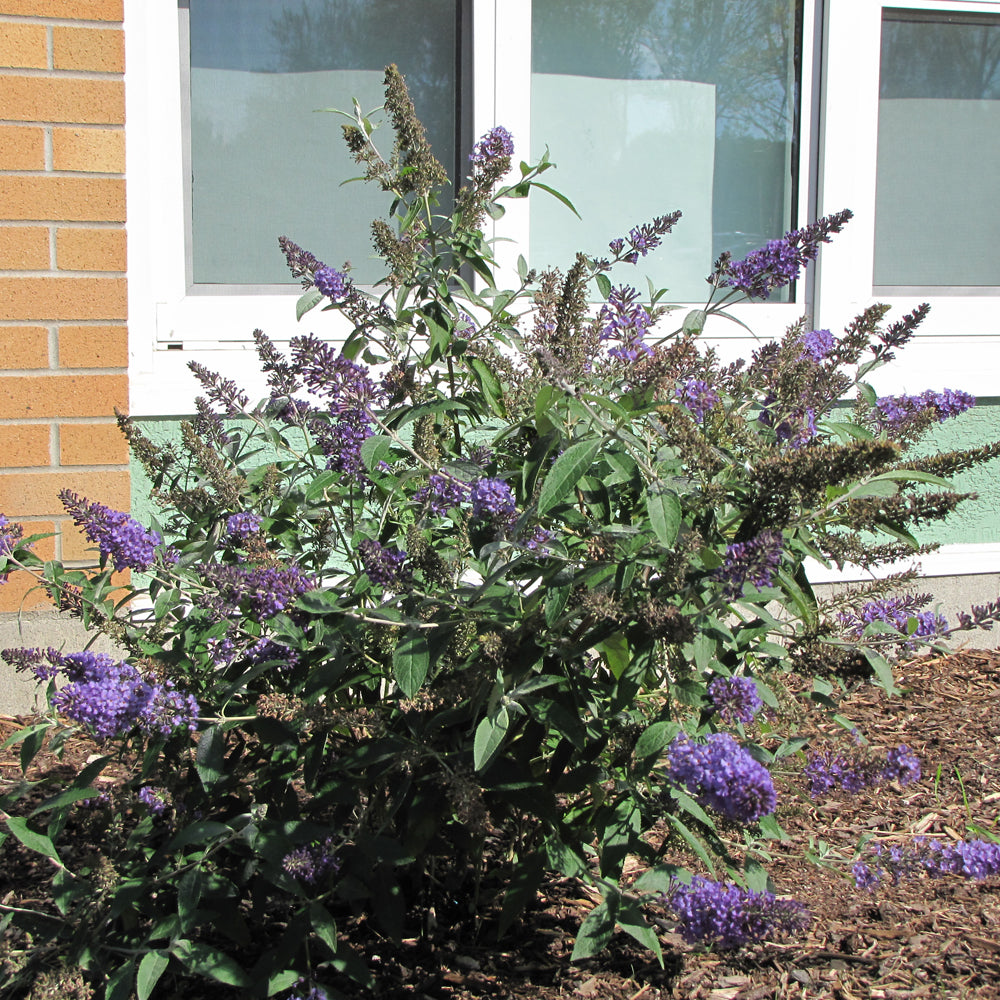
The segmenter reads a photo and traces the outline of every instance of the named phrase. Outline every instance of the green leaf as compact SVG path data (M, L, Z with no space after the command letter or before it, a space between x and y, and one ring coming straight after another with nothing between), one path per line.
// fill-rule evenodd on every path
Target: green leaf
M789 836L783 829L773 815L762 817L758 822L758 827L763 837L784 842L792 840Z
M673 885L678 875L686 870L674 864L664 863L646 872L637 879L632 888L635 893L663 893L668 891Z
M690 796L678 788L672 788L669 793L672 799L677 802L679 808L686 812L709 828L714 828L714 822L701 806Z
M682 326L683 333L696 335L701 333L705 325L707 314L705 310L699 309L689 311L685 317Z
M676 816L669 813L666 818L691 848L694 853L705 864L713 878L715 875L715 868L703 842Z
M204 730L199 739L195 759L196 770L206 790L210 790L223 777L224 765L225 736L220 726L216 725Z
M531 185L547 192L553 196L567 207L580 219L581 217L570 200L553 188L534 180Z
M636 742L633 752L637 759L649 758L659 754L663 749L677 734L681 728L679 723L671 721L660 721L652 724L643 731Z
M135 961L129 961L119 967L109 975L104 993L104 1000L129 1000L133 997L132 984L135 971Z
M299 322L305 314L316 306L325 298L317 288L313 287L303 293L298 299L296 303L296 318Z
M62 867L62 863L51 839L47 836L30 829L25 818L7 815L5 819L7 826L12 834L27 848L52 859Z
M617 632L596 645L597 651L603 654L607 662L609 669L616 680L620 679L630 663L630 654L627 639L623 632Z
M677 538L682 516L681 502L675 492L652 485L647 487L645 501L650 523L658 540L663 547L668 549L672 548Z
M503 401L503 388L498 378L485 362L479 358L468 356L465 360L476 381L491 412L497 416L504 416L506 411Z
M570 961L576 961L588 958L601 951L609 943L615 928L621 896L616 890L610 890L608 896L588 914L579 929Z
M249 976L236 961L221 951L203 943L184 940L178 940L171 946L171 953L180 960L189 971L207 977L224 984L249 989L253 984Z
M662 949L658 937L653 929L644 918L640 909L636 902L629 900L621 907L617 920L618 926L641 945L653 953L662 967L663 963Z
M201 897L203 882L203 875L200 867L194 867L187 871L182 877L178 885L177 902L178 915L182 932L189 930L195 920Z
M541 852L534 852L518 862L508 878L499 920L498 935L501 939L517 917L534 897L542 880L545 868L544 857Z
M25 733L20 751L20 764L22 773L26 773L31 762L42 746L49 725L39 725L31 728Z
M268 979L267 996L270 997L291 987L301 980L301 971L297 970L283 970L279 972L271 974Z
M395 678L405 696L411 699L419 691L428 673L430 664L430 651L426 636L422 630L411 629L399 640L393 655L393 665Z
M859 393L869 407L875 407L878 397L874 388L868 383L860 382L857 387Z
M343 479L342 474L329 471L324 471L314 478L305 489L304 497L306 501L313 502L324 498L326 492L330 487L338 485Z
M380 463L384 461L390 450L392 441L387 435L374 435L363 442L360 449L360 457L367 471L372 472L376 470Z
M603 299L607 300L611 294L612 284L609 278L604 273L599 273L594 276L600 293Z
M954 489L953 484L941 477L918 469L898 469L885 472L873 477L872 482L883 480L896 480L911 481L935 485L947 490Z
M898 486L890 480L873 479L863 483L859 484L851 488L845 496L851 499L860 499L870 497L888 497L895 496L898 492Z
M160 978L169 965L169 955L161 950L147 952L140 962L136 977L136 991L138 1000L148 1000Z
M309 911L310 919L313 930L317 936L329 950L331 954L337 954L338 948L336 925L334 919L322 904L314 901L310 906Z
M860 650L872 668L876 676L878 684L890 697L901 693L899 688L895 684L891 667L886 659L873 649L861 646Z
M482 719L477 727L474 739L474 766L477 771L482 770L492 761L502 744L510 725L510 717L506 706L500 705L493 714Z
M550 509L566 497L589 470L603 442L598 437L576 443L568 448L556 459L543 482L539 497L537 510L539 515Z

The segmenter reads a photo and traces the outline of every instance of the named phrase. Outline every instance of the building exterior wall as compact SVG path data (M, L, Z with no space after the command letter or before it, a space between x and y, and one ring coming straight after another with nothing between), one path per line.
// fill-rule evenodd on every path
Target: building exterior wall
M75 562L88 560L87 544L67 518L55 494L65 487L119 509L129 509L128 451L114 423L113 408L127 408L127 351L123 0L0 0L0 512L23 523L26 534L53 530L58 534L36 547L40 555ZM14 574L0 592L0 613L30 610L48 602L24 574Z

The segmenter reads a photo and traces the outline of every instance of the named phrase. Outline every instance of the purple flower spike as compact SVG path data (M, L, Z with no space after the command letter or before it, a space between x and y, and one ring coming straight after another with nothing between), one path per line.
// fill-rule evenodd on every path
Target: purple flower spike
M346 299L350 284L346 274L326 266L322 266L316 270L313 276L313 283L318 291L323 295L331 299L336 304Z
M828 356L832 351L835 345L835 339L830 330L811 330L804 334L801 340L803 354L818 363Z
M706 381L692 378L687 380L679 389L677 395L679 402L687 408L698 423L702 423L707 413L719 404L720 396Z
M384 587L397 588L409 580L409 573L404 565L408 553L399 549L385 547L375 540L367 539L360 542L358 549L364 570L373 583Z
M767 769L757 761L727 733L714 733L703 743L695 743L685 733L675 738L669 746L667 775L674 782L685 787L702 805L714 810L727 819L744 824L752 823L773 812L777 803L773 781Z
M418 490L413 499L419 501L426 501L431 513L438 516L445 516L450 509L458 507L469 499L470 488L467 484L441 474L432 474L429 478L427 485Z
M761 942L777 933L804 929L809 924L809 914L805 907L796 901L778 899L773 893L748 890L733 883L719 883L696 875L688 886L677 880L666 895L665 901L673 910L679 922L678 931L688 943L713 945L723 949L734 949L749 944Z
M853 215L848 209L821 219L804 228L787 232L783 238L771 240L763 247L750 253L746 258L735 263L727 263L722 271L715 276L718 283L736 288L750 298L767 299L771 292L788 284L797 279L802 268L817 257L820 244L830 242L831 234L839 232Z
M780 566L783 550L783 535L778 531L769 529L744 542L728 545L724 564L713 573L713 578L724 583L724 594L728 599L741 596L744 584L748 581L758 588L771 586L774 574Z
M755 681L748 677L716 677L709 685L708 690L714 706L725 723L732 724L739 722L749 725L763 706Z
M119 512L98 503L91 503L68 490L62 490L57 496L78 527L82 527L88 540L98 546L102 557L112 559L115 570L119 572L127 568L142 571L148 570L154 563L156 549L163 541L157 532L148 530L127 514Z
M500 479L488 478L483 478L474 483L471 488L470 494L473 518L486 518L490 517L500 520L508 520L514 515L516 508L516 502L510 487L507 483Z
M227 534L234 540L238 542L245 542L260 529L262 518L254 512L242 511L228 517L226 523Z
M282 865L287 873L305 884L314 885L322 880L326 875L338 872L340 865L334 853L334 838L328 838L323 842L296 849L285 856Z
M633 287L621 286L613 289L598 315L598 320L602 327L600 336L601 340L617 340L621 344L610 349L608 354L620 360L634 361L644 354L649 355L653 352L643 341L652 320L649 313L638 301L638 293Z
M495 126L478 140L475 144L469 158L474 168L482 170L493 166L505 158L510 158L514 153L514 145L511 133L502 126Z

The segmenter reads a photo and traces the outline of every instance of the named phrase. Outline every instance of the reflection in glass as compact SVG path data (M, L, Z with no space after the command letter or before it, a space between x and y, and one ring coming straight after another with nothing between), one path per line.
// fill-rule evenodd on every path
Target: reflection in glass
M1000 286L1000 192L997 182L1000 177L1000 20L982 15L948 15L937 12L887 11L883 19L880 77L874 279L875 286Z
M283 233L337 267L350 260L356 281L373 281L381 274L372 257L369 226L373 217L386 213L390 199L369 185L340 183L360 172L343 146L339 116L314 114L317 109L337 107L349 110L355 96L366 112L383 104L383 67L392 61L400 66L437 157L452 171L456 153L456 0L269 0L190 0L190 64L193 280L197 283L265 284L291 281L276 241ZM391 131L377 134L391 147Z
M704 301L712 261L725 249L738 258L795 226L801 19L801 0L617 0L532 0L532 155L538 156L547 144L558 167L551 182L568 195L584 218L582 224L552 200L533 195L531 210L531 254L533 266L569 264L576 249L605 255L608 241L629 227L679 208L685 215L662 249L642 263L656 284L668 287L673 300Z

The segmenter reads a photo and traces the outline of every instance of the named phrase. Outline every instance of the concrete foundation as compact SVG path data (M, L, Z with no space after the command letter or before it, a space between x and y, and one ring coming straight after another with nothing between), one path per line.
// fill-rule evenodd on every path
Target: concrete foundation
M68 652L84 649L89 637L79 621L59 614L52 609L0 616L0 649L15 647L55 647ZM926 578L918 580L913 589L933 595L939 612L955 624L957 611L966 611L973 605L987 604L1000 598L1000 573ZM24 715L33 713L44 689L31 678L17 673L8 664L0 662L0 715ZM990 631L979 630L957 633L950 644L956 648L1000 649L1000 622ZM822 598L850 585L838 584L815 585L816 594ZM116 649L106 637L99 636L92 647L98 651L113 653Z

